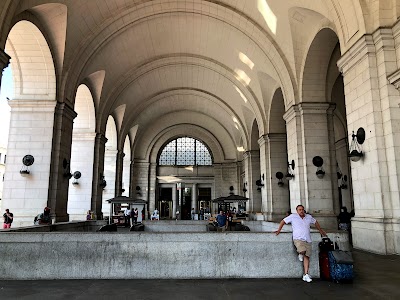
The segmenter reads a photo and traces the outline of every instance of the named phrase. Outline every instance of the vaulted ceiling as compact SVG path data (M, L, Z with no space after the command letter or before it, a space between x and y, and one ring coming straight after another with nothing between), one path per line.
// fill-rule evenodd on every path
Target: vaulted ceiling
M258 137L268 132L272 99L279 99L287 107L299 101L303 72L308 50L314 38L321 29L329 28L336 33L342 52L365 32L365 27L362 8L358 1L347 0L317 1L289 0L285 1L265 0L224 0L220 1L190 0L131 0L83 1L61 0L55 1L35 0L7 1L3 3L1 19L1 44L5 44L9 30L20 20L31 21L42 32L50 48L54 63L57 101L69 101L73 107L79 84L86 83L92 93L96 114L96 131L104 131L109 114L115 118L120 138L119 145L122 149L126 134L130 134L132 144L139 143L143 149L155 142L153 138L168 128L183 128L192 125L219 142L224 152L224 159L236 160L239 154L236 149L250 150L252 126L255 120L259 130ZM274 97L276 89L281 89L282 97Z

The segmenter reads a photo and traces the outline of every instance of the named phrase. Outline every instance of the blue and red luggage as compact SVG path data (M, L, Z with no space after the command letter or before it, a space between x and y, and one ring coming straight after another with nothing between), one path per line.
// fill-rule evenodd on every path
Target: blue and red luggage
M332 281L337 282L352 282L354 277L353 268L353 264L354 262L350 251L334 250L328 252L329 265L330 277Z

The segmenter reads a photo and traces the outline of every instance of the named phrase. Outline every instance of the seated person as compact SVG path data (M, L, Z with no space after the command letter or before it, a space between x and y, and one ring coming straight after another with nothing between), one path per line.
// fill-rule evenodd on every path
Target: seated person
M155 209L151 217L151 220L159 220L159 213L157 209Z
M352 215L348 212L346 207L343 207L342 206L341 211L338 216L339 226L339 230L344 230L348 231L350 230L351 220Z

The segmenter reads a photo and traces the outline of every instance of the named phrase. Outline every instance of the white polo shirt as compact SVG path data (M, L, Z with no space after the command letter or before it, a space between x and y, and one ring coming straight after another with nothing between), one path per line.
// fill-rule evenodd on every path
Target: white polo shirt
M307 214L306 214L304 218L301 218L299 214L295 213L294 213L283 219L286 224L292 223L293 235L293 240L300 240L305 241L311 244L310 225L314 223L315 225L316 221L311 215Z

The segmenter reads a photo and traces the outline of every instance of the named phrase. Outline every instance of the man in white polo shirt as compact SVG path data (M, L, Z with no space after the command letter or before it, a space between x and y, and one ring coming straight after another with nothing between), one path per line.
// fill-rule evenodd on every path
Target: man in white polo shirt
M315 226L319 231L322 236L326 236L325 231L321 228L319 224L310 214L306 214L305 211L304 206L298 205L296 208L297 213L293 213L285 218L280 222L279 227L275 232L278 236L283 226L290 223L292 224L293 234L293 241L298 253L299 260L303 262L304 272L302 279L307 282L313 281L308 273L309 269L309 262L311 254L311 244L310 225L315 223Z

